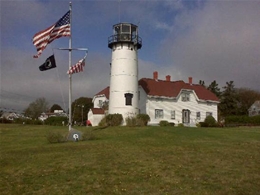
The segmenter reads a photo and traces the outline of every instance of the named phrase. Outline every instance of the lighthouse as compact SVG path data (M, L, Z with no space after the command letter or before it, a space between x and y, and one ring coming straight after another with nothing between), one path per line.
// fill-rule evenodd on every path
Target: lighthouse
M122 114L125 123L125 118L134 116L139 113L138 104L138 51L142 46L142 39L138 35L138 26L134 25L130 23L120 23L113 26L113 35L108 38L108 46L111 50L112 54L112 57L110 65L111 70L110 75L110 81L109 114Z

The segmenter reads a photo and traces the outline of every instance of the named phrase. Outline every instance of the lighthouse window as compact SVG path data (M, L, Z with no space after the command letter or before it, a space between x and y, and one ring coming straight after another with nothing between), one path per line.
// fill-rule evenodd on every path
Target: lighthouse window
M116 26L115 29L116 34L120 34L120 26Z
M122 32L126 32L129 33L130 31L130 26L128 25L123 25L122 28Z
M132 102L133 94L129 93L126 93L125 96L125 105L132 105Z

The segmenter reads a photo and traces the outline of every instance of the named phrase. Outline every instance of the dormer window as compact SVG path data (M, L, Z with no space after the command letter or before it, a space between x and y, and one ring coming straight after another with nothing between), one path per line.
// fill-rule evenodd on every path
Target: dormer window
M190 101L190 94L188 93L183 93L181 97L182 97L182 101L187 102L185 101Z

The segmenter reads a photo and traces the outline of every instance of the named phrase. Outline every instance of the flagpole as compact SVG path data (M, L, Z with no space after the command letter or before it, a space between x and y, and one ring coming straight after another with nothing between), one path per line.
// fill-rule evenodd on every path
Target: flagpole
M71 131L72 121L71 115L72 111L71 109L72 105L71 107L72 95L72 74L69 74L69 131ZM69 69L71 68L71 64L72 48L72 34L71 30L72 22L72 3L71 1L69 5L70 15L70 30L69 47Z

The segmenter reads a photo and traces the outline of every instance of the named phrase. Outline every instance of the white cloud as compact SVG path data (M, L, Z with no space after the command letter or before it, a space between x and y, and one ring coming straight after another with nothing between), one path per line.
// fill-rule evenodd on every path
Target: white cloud
M260 31L260 25L259 21L260 13L260 4L254 1L252 2L243 1L241 2L209 2L202 10L193 10L189 13L184 13L177 18L178 22L176 24L181 26L183 24L182 28L176 28L176 32L171 33L165 40L161 48L161 55L168 60L169 65L173 63L175 68L179 70L183 75L195 77L198 80L204 80L208 83L215 80L223 85L227 81L234 80L237 87L246 87L260 90L258 83L259 79L260 65L260 56L257 48L260 48L260 40L258 35Z

